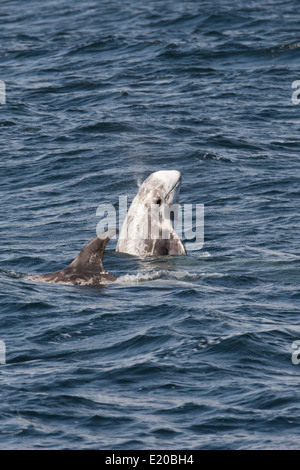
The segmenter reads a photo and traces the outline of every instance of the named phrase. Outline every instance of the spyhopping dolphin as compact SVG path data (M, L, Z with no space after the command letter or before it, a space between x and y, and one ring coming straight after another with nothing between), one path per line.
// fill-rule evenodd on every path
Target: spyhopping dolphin
M172 215L178 202L181 180L181 175L179 171L173 170L171 171L158 171L151 174L142 184L129 209L121 229L116 249L117 252L121 252L141 257L152 255L156 256L167 255L186 255L185 247L173 227Z
M46 274L39 275L27 278L27 280L44 282L74 285L103 285L115 281L116 277L106 271L103 265L103 256L104 250L109 240L117 233L118 229L111 229L92 239L82 250L76 258L72 261L70 265L60 271Z

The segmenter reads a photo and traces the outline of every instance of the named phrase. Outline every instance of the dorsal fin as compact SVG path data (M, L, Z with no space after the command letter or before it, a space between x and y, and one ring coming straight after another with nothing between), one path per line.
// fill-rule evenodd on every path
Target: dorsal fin
M103 256L104 250L108 242L118 231L118 229L112 229L104 232L100 235L95 237L84 247L76 258L72 262L69 266L76 269L80 268L81 270L92 271L96 271L105 274L107 273L103 265Z

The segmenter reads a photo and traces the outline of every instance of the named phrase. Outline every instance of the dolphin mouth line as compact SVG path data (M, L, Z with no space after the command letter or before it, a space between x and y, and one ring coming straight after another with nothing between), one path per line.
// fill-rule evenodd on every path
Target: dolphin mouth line
M176 189L178 185L180 185L182 177L180 176L179 180L176 183L167 194L165 197L165 200L167 200L170 194Z

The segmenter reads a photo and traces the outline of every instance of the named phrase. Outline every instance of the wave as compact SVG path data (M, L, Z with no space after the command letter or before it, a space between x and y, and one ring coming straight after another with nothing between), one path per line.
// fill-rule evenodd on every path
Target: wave
M200 279L207 278L215 277L219 278L225 276L221 273L216 272L206 273L191 273L185 270L174 271L166 270L155 270L150 272L139 272L135 274L127 274L122 276L117 279L116 283L121 284L135 284L145 282L154 281L159 279L163 280L188 281L196 281Z

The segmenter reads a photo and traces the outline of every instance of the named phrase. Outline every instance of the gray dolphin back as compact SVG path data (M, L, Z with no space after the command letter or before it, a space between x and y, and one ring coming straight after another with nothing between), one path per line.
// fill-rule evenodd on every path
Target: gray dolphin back
M34 281L75 285L103 285L116 280L116 277L108 273L103 266L103 254L108 241L117 233L117 229L111 229L94 238L84 247L76 258L65 268L63 270L51 273L39 275L27 278L27 280Z

